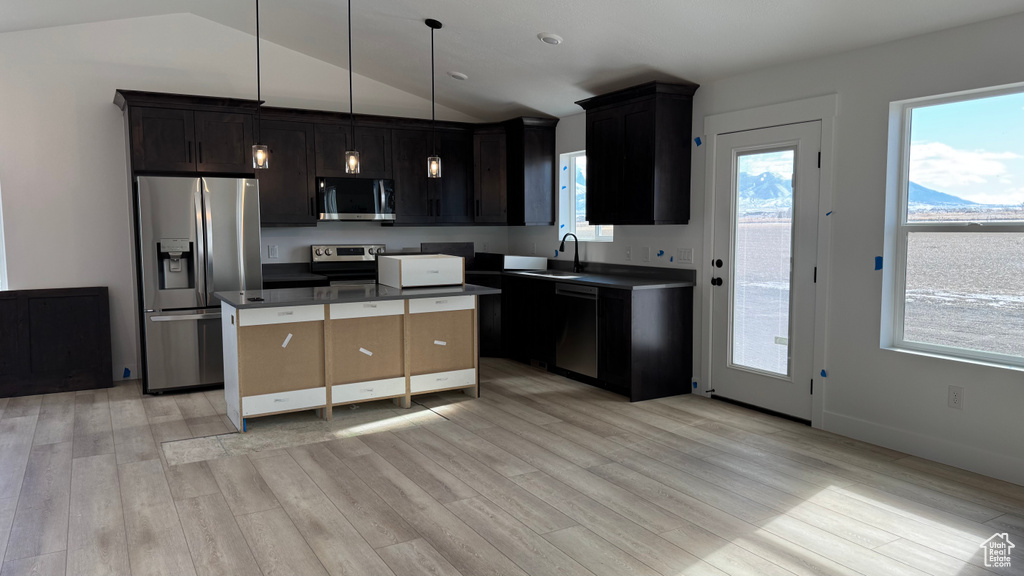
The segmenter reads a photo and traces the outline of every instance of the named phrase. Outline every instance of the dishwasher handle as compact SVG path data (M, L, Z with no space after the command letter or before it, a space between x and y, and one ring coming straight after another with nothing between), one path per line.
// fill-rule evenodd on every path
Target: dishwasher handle
M585 299L590 300L598 300L598 288L594 287L557 283L555 289L555 294L558 295Z

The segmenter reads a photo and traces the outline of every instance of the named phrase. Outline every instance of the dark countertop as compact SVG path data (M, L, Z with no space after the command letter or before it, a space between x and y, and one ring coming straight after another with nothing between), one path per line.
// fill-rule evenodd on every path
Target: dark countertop
M695 286L693 281L675 278L663 278L644 276L629 276L597 273L589 274L585 272L581 273L579 278L572 278L556 276L552 277L539 275L528 271L507 271L503 274L527 278L563 283L630 290L659 289L689 287Z
M237 309L243 309L359 302L408 299L499 294L501 290L471 284L437 287L401 289L369 282L364 284L353 284L325 287L274 289L276 290L252 290L237 292L215 292L216 298ZM262 301L249 301L249 298L262 298Z

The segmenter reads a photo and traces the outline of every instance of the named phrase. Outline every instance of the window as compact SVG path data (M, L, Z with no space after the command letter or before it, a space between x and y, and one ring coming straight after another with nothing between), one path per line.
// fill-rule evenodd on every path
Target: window
M900 126L898 202L895 225L887 228L894 237L896 267L892 273L892 341L895 347L995 363L1024 366L1024 94L1019 87L893 104Z
M603 242L611 242L613 238L613 225L591 225L586 220L586 190L587 160L585 150L574 153L562 155L562 172L560 180L561 196L564 204L568 209L562 211L559 233L559 239L566 233L574 233L580 241Z

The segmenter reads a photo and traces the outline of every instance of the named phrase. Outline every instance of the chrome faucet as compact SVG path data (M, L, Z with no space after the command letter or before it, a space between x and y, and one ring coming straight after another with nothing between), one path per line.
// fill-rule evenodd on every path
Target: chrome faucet
M574 256L573 273L580 273L583 271L583 267L580 263L579 259L578 240L577 236L572 233L567 233L563 236L559 248L560 253L565 251L565 242L567 237L572 236L574 240Z

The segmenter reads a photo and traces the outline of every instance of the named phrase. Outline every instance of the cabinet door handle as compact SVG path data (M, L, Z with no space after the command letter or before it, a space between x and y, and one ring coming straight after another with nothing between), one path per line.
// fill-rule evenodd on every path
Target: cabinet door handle
M192 163L192 141L187 141L188 159L188 163Z
M427 213L428 218L433 216L433 203L431 199L427 199L427 209L428 215Z
M315 217L317 216L315 203L315 199L314 198L310 198L310 214Z
M202 164L203 163L202 144L200 141L198 144L198 163Z
M436 211L435 215L439 217L441 216L441 200L437 198L436 203Z
M478 198L476 201L476 216L479 217L480 215L480 201Z

